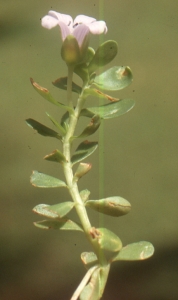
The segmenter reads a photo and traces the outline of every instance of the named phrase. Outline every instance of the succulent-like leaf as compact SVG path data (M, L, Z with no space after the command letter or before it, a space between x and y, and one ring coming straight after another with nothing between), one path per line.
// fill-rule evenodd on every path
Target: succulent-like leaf
M83 202L85 202L89 199L90 191L86 189L84 191L83 189L80 193L80 196Z
M88 47L85 59L85 61L87 64L90 63L93 58L95 54L95 50L91 47Z
M74 222L73 221L68 219L62 218L63 219L55 220L46 220L35 222L34 223L35 226L42 229L49 229L72 230L82 231L83 232L82 226L78 223Z
M109 90L113 91L120 90L130 85L133 79L132 73L130 68L128 67L123 66L121 67L116 67L116 66L111 68L99 75L95 77L94 83L93 84L97 86L99 88L105 90Z
M111 62L115 57L118 51L118 46L116 42L111 40L108 40L99 46L99 47L96 51L94 56L89 65L89 73L91 74L100 67L104 66Z
M76 150L71 159L71 162L74 164L81 161L90 155L95 151L98 146L98 142L92 142L85 140L84 142L80 143Z
M32 185L36 187L45 188L65 187L67 187L66 183L58 179L48 175L41 173L37 171L33 171L32 175L31 176L31 180L30 180Z
M66 133L66 130L54 119L51 115L46 112L47 115L54 125L60 130L63 135L67 134Z
M67 202L59 203L54 205L50 205L42 204L38 205L33 208L33 212L34 212L40 215L50 218L61 218L68 214L71 211L75 204L74 203L74 202L69 201Z
M153 255L154 251L154 249L153 245L149 242L145 241L140 241L142 242L133 243L126 246L122 248L118 254L113 258L112 258L111 262L122 260L132 261L139 260L143 260L148 258Z
M74 69L74 73L76 73L83 81L84 82L88 82L89 78L88 68L87 67L86 63L81 64L77 65Z
M77 182L80 178L90 171L90 170L92 166L90 163L80 163L74 175L73 182Z
M61 103L55 100L50 93L46 88L42 87L38 84L31 78L30 79L30 80L35 90L45 99L53 104L63 108L71 112L74 110L72 108Z
M95 239L99 246L102 250L106 250L111 252L115 252L119 251L122 247L122 243L119 237L111 231L105 228L98 228L92 227L90 231L90 234L93 239Z
M95 88L88 88L86 89L85 90L84 95L88 95L86 96L91 95L97 97L97 98L106 99L112 102L115 102L120 100L117 98L115 98L106 94Z
M87 268L88 269L93 266L97 264L98 263L98 259L95 253L93 252L85 252L81 253L81 259L85 267L86 266Z
M26 119L26 121L27 125L34 129L35 130L41 135L49 137L54 137L60 140L63 138L55 131L49 128L44 125L33 119L29 118L30 119Z
M59 78L52 82L52 83L54 86L63 90L67 90L67 81L68 77L62 77L60 78ZM82 90L82 88L73 82L72 83L72 91L78 94L80 94Z
M122 216L130 212L131 206L129 202L123 198L121 197L111 197L107 198L98 200L87 200L85 203L86 206L91 208L92 209L104 214L116 217Z
M67 131L69 126L69 112L68 112L64 113L64 114L61 119L61 123L60 123L62 127L63 127L65 131Z
M75 136L71 138L73 139L78 138L88 137L87 136L91 135L96 132L96 131L99 127L101 123L101 120L99 116L98 115L94 115L96 116L93 116L90 122L87 126L79 136Z
M50 218L56 218L59 216L55 213L57 212L49 211L47 208L51 206L49 205L44 204L40 204L36 206L31 210L35 213L39 215L44 216Z
M52 153L45 156L44 159L50 161L57 162L63 164L65 161L66 163L66 159L64 155L58 150L54 150Z
M122 100L115 102L110 103L97 107L91 107L84 109L81 110L81 114L79 115L83 116L90 117L90 118L96 114L100 116L101 119L108 119L117 117L126 113L131 110L134 106L135 104L134 100L130 99L122 99Z

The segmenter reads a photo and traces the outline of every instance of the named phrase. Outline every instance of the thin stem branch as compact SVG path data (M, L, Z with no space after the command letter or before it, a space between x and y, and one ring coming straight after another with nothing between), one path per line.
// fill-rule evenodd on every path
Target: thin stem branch
M77 300L81 293L83 289L86 285L94 271L99 267L97 266L93 266L95 267L90 268L86 274L77 288L74 293L70 300Z

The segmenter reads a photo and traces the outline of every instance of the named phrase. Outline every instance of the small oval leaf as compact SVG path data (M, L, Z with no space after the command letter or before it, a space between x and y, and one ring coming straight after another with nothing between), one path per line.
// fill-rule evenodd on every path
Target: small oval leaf
M84 64L78 64L74 69L74 73L76 73L85 83L88 82L89 79L88 68L86 64L87 63L82 63Z
M123 216L124 215L130 212L131 206L131 205L128 201L121 197L117 197L111 197L103 199L97 200L90 200L86 201L85 205L88 207L101 213L115 217Z
M98 259L95 253L93 252L83 252L81 255L81 259L85 267L86 265L87 269L97 264L98 263Z
M106 94L95 88L87 88L86 90L85 88L84 95L89 96L87 95L91 95L97 97L97 98L106 99L112 102L115 102L120 100L118 99Z
M98 146L98 142L91 142L87 140L86 140L80 144L79 145L75 151L75 152L71 159L72 164L74 164L81 161L90 155L95 151Z
M77 182L80 178L89 172L92 166L90 163L80 163L75 173L73 178L73 182Z
M68 219L63 218L59 220L46 220L35 222L34 223L35 226L42 229L49 229L72 230L82 231L83 232L82 226L78 223L74 222L73 221Z
M95 239L102 250L106 250L111 252L115 252L119 251L122 247L122 243L119 237L111 231L105 228L98 228L92 227L90 231L90 234L93 239Z
M74 136L70 139L80 138L83 138L88 136L94 134L99 127L101 123L101 120L99 116L97 115L93 116L93 117L90 122L87 126L79 136Z
M31 180L30 180L32 185L36 187L45 188L65 187L67 187L66 183L58 179L48 175L41 173L37 171L33 171L32 175L31 176Z
M33 212L38 214L42 216L44 216L50 218L61 218L68 214L71 211L75 204L73 203L75 202L67 201L69 202L65 202L53 205L49 206L51 205L42 204L38 205L33 208Z
M62 164L67 161L66 160L66 159L64 155L58 150L54 150L51 154L45 156L44 159L50 161L57 162Z
M38 122L33 119L29 118L30 119L26 119L26 121L27 125L35 130L41 135L49 137L54 137L60 140L63 138L55 131Z
M53 205L46 207L46 211L47 210L52 213L54 213L58 216L57 217L61 218L68 214L73 208L75 204L76 203L69 201L67 201L65 202Z
M95 77L94 83L93 84L97 86L99 88L105 90L111 90L113 91L120 90L130 85L133 79L132 73L130 68L125 66L119 67L116 66L111 68L99 75Z
M90 117L90 118L96 114L100 116L101 119L108 119L117 117L122 115L126 113L131 110L134 106L135 104L134 100L130 99L123 99L116 102L109 103L98 107L91 107L84 109L81 110L81 114L79 115L83 116Z
M152 244L150 242L144 241L140 241L142 242L133 243L126 246L122 248L118 254L113 258L112 258L111 262L122 260L132 261L139 260L143 260L148 258L152 256L154 252L154 248Z
M89 199L90 191L86 189L84 191L83 189L80 193L80 196L83 202L85 202Z
M67 81L68 77L62 77L60 78L59 78L52 82L52 83L54 86L63 90L67 90ZM73 82L72 83L72 91L76 93L80 94L82 90L82 88Z
M99 46L99 47L96 51L89 65L88 70L89 68L89 73L91 74L100 67L104 66L111 62L115 57L117 54L118 50L118 46L116 42L112 40L108 40Z
M44 216L50 218L56 218L59 216L54 212L52 212L46 209L50 206L45 204L44 204L40 204L36 206L31 210L35 213L39 215Z

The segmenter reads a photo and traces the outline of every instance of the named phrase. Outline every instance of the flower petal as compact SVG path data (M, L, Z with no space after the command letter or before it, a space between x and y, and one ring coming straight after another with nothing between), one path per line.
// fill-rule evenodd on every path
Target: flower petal
M71 16L66 14L62 14L51 10L48 12L48 16L49 15L54 18L61 22L65 23L66 25L72 28L73 24L73 20Z
M60 27L62 39L64 41L67 36L70 35L72 30L70 30L70 29L66 24L62 22L58 22L59 27Z
M43 17L41 21L41 25L46 28L49 29L50 29L56 26L57 24L58 26L58 20L48 15L47 15Z
M88 25L90 31L92 34L96 34L107 33L108 30L105 22L103 21L97 21L90 24L87 24L87 27Z
M74 20L74 28L75 26L75 25L82 24L86 24L91 23L95 21L96 21L96 19L85 15L78 15Z
M82 24L78 26L74 29L74 30L72 34L76 39L79 45L79 47L81 47L85 38L89 33L90 31L88 27L89 26L87 26L83 24Z

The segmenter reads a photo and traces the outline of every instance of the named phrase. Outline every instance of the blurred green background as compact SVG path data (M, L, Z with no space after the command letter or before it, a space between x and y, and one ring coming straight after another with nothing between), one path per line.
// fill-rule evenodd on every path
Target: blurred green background
M37 95L29 82L29 77L33 77L35 81L47 88L61 101L65 101L66 94L52 86L51 81L66 74L66 67L60 56L61 41L58 27L50 31L41 27L40 20L50 9L75 16L79 14L84 14L105 20L109 29L107 35L102 37L91 37L91 44L95 49L101 40L113 39L117 41L119 46L118 55L109 67L113 65L127 65L131 67L134 77L133 84L121 92L112 93L114 97L130 97L135 99L136 105L132 111L122 117L106 121L102 125L100 131L89 139L100 141L100 147L87 161L92 162L93 167L89 174L79 182L80 189L87 188L91 191L91 199L98 199L101 194L105 196L122 196L132 203L131 213L121 218L101 217L96 213L89 212L94 226L103 225L117 233L124 245L146 239L155 245L155 255L151 259L141 262L125 262L113 264L103 300L178 300L178 130L177 106L178 98L178 78L177 73L178 57L178 1L172 0L121 0L117 1L47 0L0 0L0 60L1 116L0 120L1 132L1 171L0 250L0 300L58 300L69 299L85 272L80 260L80 252L91 250L81 233L50 231L45 231L35 228L32 223L41 218L31 212L32 208L39 203L54 204L61 201L69 200L67 192L63 189L36 189L29 184L29 177L34 169L63 179L62 169L56 164L50 163L41 159L47 154L60 147L55 140L40 136L26 126L24 120L30 117L52 127L45 114L46 111L59 119L63 112L58 110ZM98 103L97 99L89 98L88 103ZM77 220L74 213L73 218Z

